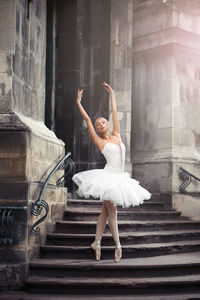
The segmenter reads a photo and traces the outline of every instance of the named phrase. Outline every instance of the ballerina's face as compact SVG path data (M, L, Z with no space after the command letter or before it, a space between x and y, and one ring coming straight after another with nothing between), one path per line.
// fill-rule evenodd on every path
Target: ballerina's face
M108 130L109 128L109 123L105 118L99 117L101 118L97 118L95 122L95 126L98 132L101 133L102 133Z

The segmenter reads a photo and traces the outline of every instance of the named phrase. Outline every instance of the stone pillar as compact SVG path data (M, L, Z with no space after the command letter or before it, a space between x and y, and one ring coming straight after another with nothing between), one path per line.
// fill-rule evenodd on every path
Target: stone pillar
M109 53L110 45L109 41L110 37L110 2L106 0L95 0L91 1L85 0L69 1L56 1L57 17L57 27L58 29L57 44L56 97L56 134L65 141L67 146L73 153L73 158L75 163L74 172L76 172L88 169L102 167L104 163L103 159L98 149L92 143L87 127L80 114L77 108L76 102L77 88L84 88L83 105L92 119L93 123L97 117L102 116L108 118L108 96L100 84L105 80L109 81Z
M200 110L199 83L200 45L199 17L200 7L199 1L177 1L169 0L164 3L160 1L141 1L134 1L133 22L133 67L132 144L133 176L140 180L152 192L161 194L165 193L169 194L174 206L179 209L183 209L178 188L181 182L178 177L178 169L181 165L198 176L200 171L197 167L200 156L199 144L200 130L199 116ZM191 202L185 203L186 207L190 206Z
M181 166L193 174L200 178L200 123L199 119L200 115L200 21L199 17L200 13L200 1L183 1L174 2L174 23L176 27L174 51L173 64L172 94L174 99L172 109L172 154L174 161L172 171L172 178L173 204L175 208L182 211L183 215L191 217L195 219L200 219L200 212L199 197L192 197L188 195L179 194L178 189L181 182L177 175L179 167ZM199 193L200 185L196 180L193 179L187 191L195 192Z
M103 167L105 162L98 150L93 144L90 137L86 126L76 106L76 93L78 88L84 88L83 104L93 121L100 116L109 118L109 105L108 96L101 85L104 80L110 82L115 91L118 107L122 137L127 149L127 154L126 169L131 173L130 151L131 111L131 84L132 76L131 72L132 64L132 17L133 7L132 0L124 0L126 1L117 0L113 1L101 0L86 1L80 0L75 1L57 2L57 26L58 30L57 65L57 72L56 94L57 100L56 107L56 132L69 146L73 151L73 156L75 163L74 171L76 172L87 169Z
M64 143L60 140L44 125L45 93L46 23L46 1L31 1L28 7L28 1L12 0L1 0L0 6L0 103L0 206L9 207L26 207L28 210L13 210L14 216L14 223L12 227L13 245L0 245L0 283L6 288L19 288L24 282L30 257L33 253L37 253L38 247L45 239L45 224L41 225L41 234L35 245L35 238L30 236L30 228L35 220L30 214L30 206L37 198L43 183L50 171L64 154ZM50 211L47 220L50 224L61 213L66 199L65 189L56 189L56 175L44 194L44 199L49 203Z
M126 147L126 171L131 172L132 167L130 157L130 148L131 126L131 101L132 93L131 89L132 83L132 40L133 18L133 0L111 0L111 20L110 24L111 28L110 33L110 82L115 92L119 117L120 121L121 136L124 143ZM112 116L110 114L110 121L112 120Z

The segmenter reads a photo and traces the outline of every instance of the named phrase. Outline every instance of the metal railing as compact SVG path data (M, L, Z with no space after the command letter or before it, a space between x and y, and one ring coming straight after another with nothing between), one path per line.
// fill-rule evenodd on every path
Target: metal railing
M0 232L0 245L13 245L14 240L12 235L13 231L12 229L12 225L14 221L14 217L15 217L14 211L19 210L27 210L27 206L17 207L7 207L3 206L1 207L0 208L0 225L1 223Z
M74 164L72 159L70 158L71 154L69 151L57 164L54 168L50 173L44 183L39 195L38 199L32 204L31 209L31 214L35 216L39 216L44 210L44 215L38 220L33 224L30 231L32 236L37 236L40 230L40 228L38 225L42 223L46 218L48 214L49 210L49 206L47 202L46 201L42 199L46 188L52 176L59 170L66 170L63 176L59 178L56 182L57 186L61 187L65 185L65 179L71 172L73 168Z
M191 183L191 178L193 178L198 181L200 181L200 178L199 178L196 176L192 174L183 168L181 166L179 169L179 177L183 182L179 187L179 192L182 193L193 195L195 196L196 195L200 195L200 193L198 192L189 192L185 190L187 186Z

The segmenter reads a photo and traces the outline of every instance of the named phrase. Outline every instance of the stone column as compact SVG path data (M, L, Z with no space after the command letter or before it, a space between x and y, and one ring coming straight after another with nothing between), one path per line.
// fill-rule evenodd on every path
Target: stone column
M111 20L110 24L111 28L110 33L110 82L115 92L117 102L118 112L120 123L121 135L122 139L125 144L126 148L126 169L130 174L132 168L130 156L130 148L131 126L131 101L132 93L131 89L132 83L132 41L133 19L133 0L111 0ZM110 121L112 120L112 116L110 114Z
M83 105L92 119L93 123L97 117L102 116L108 118L108 96L100 84L105 80L109 81L109 52L110 46L109 42L110 36L110 2L106 0L85 0L72 0L68 1L56 1L58 35L57 39L58 43L57 49L56 92L56 132L60 138L64 140L69 148L73 153L73 158L75 163L74 172L79 172L87 169L103 167L104 161L99 151L92 142L86 125L77 108L76 101L76 97L78 88L84 88Z
M200 156L199 146L200 128L199 118L200 108L199 86L200 42L199 19L200 5L199 1L177 1L169 0L164 3L160 1L141 1L134 1L133 22L133 92L132 144L133 176L140 180L142 184L154 193L163 194L167 193L177 209L185 210L187 216L186 208L192 203L182 201L177 189L181 182L178 177L178 168L182 166L198 175L200 171L197 167Z
M30 215L30 206L37 199L43 183L50 171L64 154L64 143L56 137L54 133L47 128L44 123L45 95L46 21L46 1L31 1L28 7L28 1L12 0L1 0L0 6L0 128L0 206L9 207L25 207L27 210L13 210L14 216L14 224L10 227L13 239L13 245L0 244L0 285L6 288L18 288L23 285L30 257L33 253L37 253L39 247L44 241L46 229L45 224L41 225L41 234L35 245L35 238L30 236L30 227L37 220ZM47 220L51 224L61 213L66 200L65 189L56 189L56 175L47 188L44 198L49 204L50 210Z
M101 0L86 1L80 0L74 1L72 0L65 3L57 2L57 18L58 38L57 55L56 110L56 132L66 143L70 142L70 149L73 149L73 156L75 163L75 172L93 168L100 168L104 166L105 162L98 150L93 144L89 135L88 130L77 109L75 101L77 89L84 88L84 96L82 102L93 122L97 117L102 116L109 119L109 105L108 96L101 85L104 80L110 82L115 91L118 107L122 137L127 149L127 154L126 169L131 173L130 151L131 109L131 84L132 76L131 72L132 64L132 24L133 0L117 0L113 1Z

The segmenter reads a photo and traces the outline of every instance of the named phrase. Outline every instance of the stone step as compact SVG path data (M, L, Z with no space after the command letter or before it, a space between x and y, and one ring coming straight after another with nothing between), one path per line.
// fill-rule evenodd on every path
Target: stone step
M187 230L200 229L200 221L182 220L181 218L178 220L170 220L172 221L164 220L159 220L137 221L118 221L119 232L142 231L149 231L176 230L183 230L181 229ZM56 221L55 233L65 233L95 233L96 227L96 221ZM106 225L105 233L109 231L109 227Z
M142 212L124 211L119 211L118 214L118 220L161 220L168 219L166 220L176 219L180 217L181 214L182 213L174 210L170 210L172 211L153 211L149 212L149 211ZM64 213L64 220L82 221L83 220L87 221L88 220L95 220L97 221L99 214L100 216L100 211L87 211L79 210L71 208L72 209L68 208Z
M148 258L140 258L126 259L122 258L120 262L116 264L113 260L99 261L78 260L70 259L71 260L64 259L56 260L54 259L50 261L47 259L36 259L30 263L30 275L33 276L63 277L67 277L71 278L80 277L84 278L89 277L93 277L131 278L154 277L162 276L189 275L200 274L200 260L199 262L200 252L194 252L185 254L159 256Z
M99 208L102 206L102 202L101 202L98 200L87 200L81 199L83 200L77 199L68 199L67 202L67 206L70 207L81 207L81 209L92 209ZM122 208L121 206L118 207L118 211L121 210L135 211L140 210L148 210L148 211L152 209L155 210L163 210L164 208L164 202L162 201L156 201L146 200L148 201L144 201L144 202L142 205L133 207L126 208Z
M134 295L134 299L132 295L123 295L123 299L121 295L117 295L113 290L113 294L105 295L79 295L73 294L75 295L70 295L68 294L66 299L66 295L57 293L55 294L49 294L49 292L40 294L42 293L37 294L39 293L20 292L16 291L14 292L2 292L0 295L0 300L134 300L188 300L199 300L200 298L200 293L196 293L190 292L192 293L187 293L187 291L184 293L181 292L179 293L170 294L170 292L166 293L162 296L158 294L158 295L153 294L149 296L147 295Z
M146 257L157 256L158 254L161 255L190 252L195 251L200 251L200 241L178 241L180 242L156 243L149 244L127 245L123 245L123 257L125 258ZM40 258L53 258L58 259L62 258L73 259L94 259L94 254L92 249L88 246L60 246L56 245L54 246L50 245L46 245L40 248ZM102 246L102 259L111 259L114 255L114 246Z
M193 240L200 240L200 230L189 230L187 231L181 230L179 231L165 231L143 232L138 232L120 233L120 240L122 245L129 244L148 243L176 241ZM95 234L76 234L55 233L47 235L46 241L47 245L62 245L75 246L77 245L82 246L86 246L90 244L95 238ZM113 245L113 239L111 233L103 234L102 245Z
M107 224L103 237L101 261L96 262L94 252L90 247L90 243L95 239L96 221L100 213L101 203L97 200L68 200L68 205L64 215L64 220L56 222L55 232L46 236L46 245L40 248L40 259L35 260L30 263L30 275L27 281L27 290L31 293L48 293L54 295L62 294L75 299L97 299L97 295L102 299L116 299L116 295L122 300L126 299L125 296L136 299L134 295L140 296L142 300L151 295L156 300L156 294L160 300L166 300L165 296L171 294L171 296L183 294L200 293L200 222L181 217L180 212L164 209L164 204L157 200L153 206L147 205L148 200L141 206L128 209L118 209L118 221L123 253L123 257L117 265L114 261L114 243Z
M55 293L61 293L69 295L71 294L82 295L86 294L101 295L108 295L113 293L120 295L145 295L164 293L169 293L169 290L172 295L175 293L187 291L188 292L200 292L200 275L198 274L196 275L180 276L145 278L137 278L135 279L131 278L127 279L107 277L99 278L86 278L82 277L78 278L63 278L35 277L31 276L27 281L27 286L31 292L37 292L44 293L48 292Z

